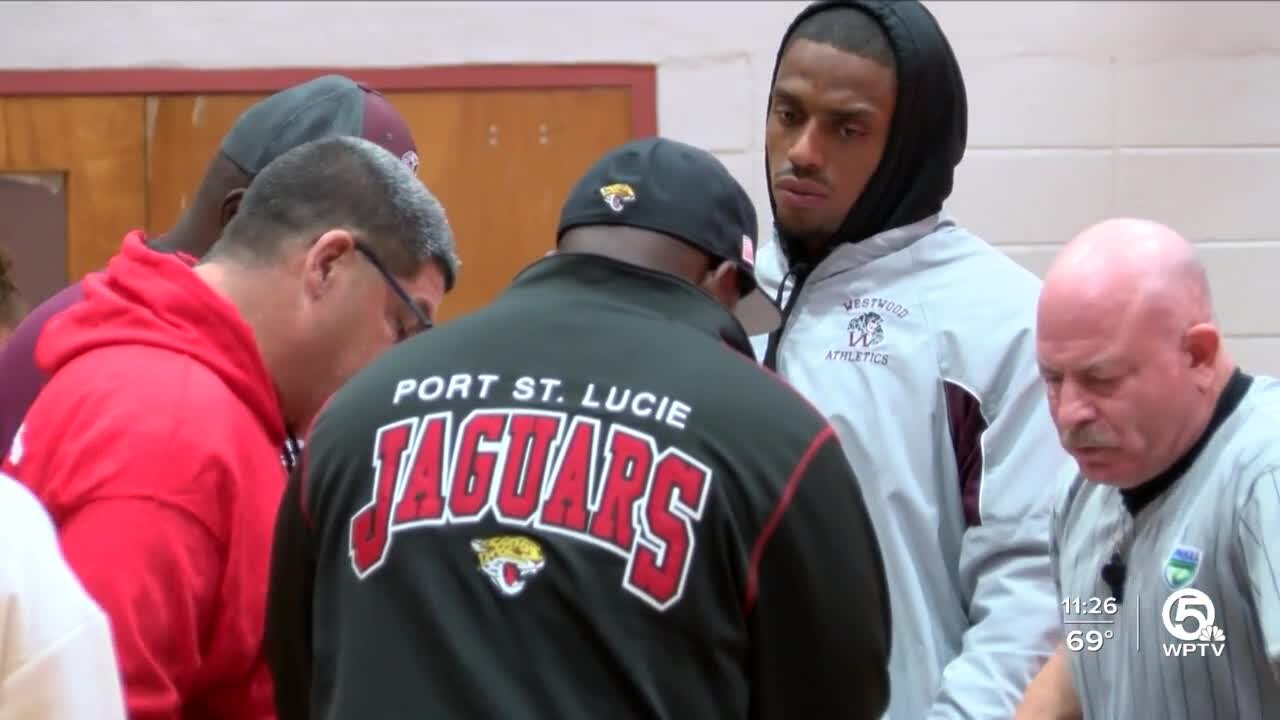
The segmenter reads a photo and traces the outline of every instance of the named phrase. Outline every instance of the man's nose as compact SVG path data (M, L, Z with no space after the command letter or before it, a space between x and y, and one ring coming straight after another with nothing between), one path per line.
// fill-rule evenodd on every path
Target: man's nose
M822 166L821 145L817 124L814 119L810 119L801 129L788 154L788 159L794 167L811 170Z
M1091 397L1075 383L1069 380L1064 380L1059 388L1057 413L1060 425L1067 427L1073 427L1092 422L1098 417Z

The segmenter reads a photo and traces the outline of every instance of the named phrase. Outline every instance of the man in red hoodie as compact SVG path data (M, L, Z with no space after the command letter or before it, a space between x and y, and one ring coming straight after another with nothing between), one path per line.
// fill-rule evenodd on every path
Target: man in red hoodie
M366 140L348 136L309 142L274 159L255 177L218 242L196 267L177 254L156 251L131 235L104 271L88 275L83 283L84 299L48 322L37 345L36 362L51 375L11 445L4 468L36 493L55 521L67 560L110 618L132 720L195 719L259 720L273 716L271 684L261 649L272 528L287 472L280 454L290 429L302 429L339 386L391 344L426 328L454 279L457 263L448 222L438 202L398 157Z
M269 96L247 109L226 135L186 208L171 231L148 243L153 247L200 257L208 251L235 212L240 199L253 177L277 156L305 142L340 135L360 136L384 146L416 172L419 162L415 144L406 123L384 96L343 76L325 75ZM0 455L7 449L25 413L47 380L47 374L36 366L34 356L37 340L47 320L83 299L81 283L73 283L32 310L13 331L0 356L0 450Z

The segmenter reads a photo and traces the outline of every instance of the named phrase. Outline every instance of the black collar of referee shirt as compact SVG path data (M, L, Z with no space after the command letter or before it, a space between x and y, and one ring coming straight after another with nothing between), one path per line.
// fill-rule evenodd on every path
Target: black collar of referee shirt
M1129 489L1120 491L1126 509L1132 517L1171 487L1180 477L1184 475L1206 446L1215 432L1236 409L1250 387L1254 378L1237 367L1219 397L1207 426L1196 442L1166 470L1145 483Z

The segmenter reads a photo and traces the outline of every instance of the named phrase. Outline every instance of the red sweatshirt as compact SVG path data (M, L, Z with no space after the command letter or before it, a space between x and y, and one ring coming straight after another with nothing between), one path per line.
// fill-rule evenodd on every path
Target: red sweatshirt
M134 232L104 270L84 279L84 299L48 322L36 347L37 364L52 376L23 421L4 467L36 493L56 522L64 554L88 590L109 615L132 720L207 718L257 720L274 717L270 680L261 650L272 529L286 474L281 455L285 432L276 395L250 329L233 306L204 283L181 257L149 250Z

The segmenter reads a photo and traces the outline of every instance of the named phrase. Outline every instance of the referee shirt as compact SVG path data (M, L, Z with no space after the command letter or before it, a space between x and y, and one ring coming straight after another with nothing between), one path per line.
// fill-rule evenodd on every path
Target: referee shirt
M1058 589L1072 676L1086 719L1163 720L1247 719L1280 716L1280 406L1280 380L1249 376L1237 370L1224 390L1204 435L1170 470L1143 486L1126 491L1075 477L1054 510L1050 550Z

